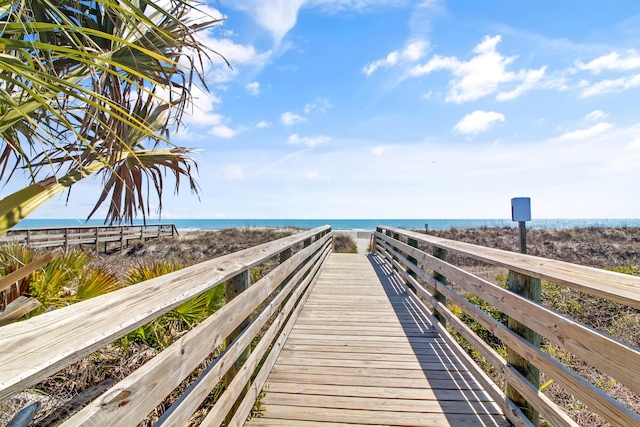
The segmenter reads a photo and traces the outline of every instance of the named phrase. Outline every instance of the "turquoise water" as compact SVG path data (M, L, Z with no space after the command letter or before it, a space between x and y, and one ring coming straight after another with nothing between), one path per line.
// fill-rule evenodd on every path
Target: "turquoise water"
M180 230L209 229L220 229L242 227L294 227L307 229L329 224L336 230L373 230L379 225L383 225L413 229L424 229L426 223L430 229L443 230L454 228L507 227L516 227L517 223L507 219L310 219L176 219L172 220L149 221L149 225L161 223L174 224ZM548 228L552 229L565 228L608 227L640 227L640 219L538 219L527 222L527 228ZM93 226L105 225L103 220L92 219L88 221L73 219L25 219L15 227L18 228ZM134 224L142 224L141 220Z

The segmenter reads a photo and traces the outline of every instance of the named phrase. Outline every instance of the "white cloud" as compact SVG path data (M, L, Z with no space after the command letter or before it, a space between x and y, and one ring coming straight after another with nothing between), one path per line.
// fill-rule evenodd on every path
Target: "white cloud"
M407 0L306 0L305 5L321 7L325 12L334 13L350 10L354 10L359 12L363 12L386 6L403 6L410 2Z
M258 82L250 82L252 83L248 83L245 87L246 89L251 95L256 96L260 93L260 83Z
M297 114L290 112L286 112L281 115L281 121L284 125L289 126L291 126L297 123L305 122L309 120Z
M453 129L463 134L469 134L474 135L487 130L495 124L499 122L505 122L505 116L500 113L477 110L466 115L458 122Z
M395 5L406 5L408 0L236 0L229 5L244 11L252 17L254 21L269 32L273 39L274 44L278 45L289 31L295 26L300 9L304 6L309 7L319 7L326 12L334 13L346 10L365 11L384 6Z
M229 68L225 62L214 54L212 54L212 61L206 63L207 68L204 70L210 81L214 81L219 85L235 78L243 67L250 67L258 69L264 67L271 57L273 52L270 50L261 53L257 52L255 47L249 44L245 45L236 43L230 39L219 39L215 37L212 29L204 32L200 36L202 42L209 48L223 56L234 68ZM192 66L185 63L184 66ZM208 68L212 68L211 72Z
M298 12L305 0L245 0L236 2L234 6L247 12L256 22L270 33L276 45L280 44L281 40L287 33L291 29L295 26L297 19Z
M244 168L240 165L235 164L233 165L226 165L223 169L223 178L228 181L241 181L245 179L245 175Z
M533 88L538 84L541 79L545 76L546 66L544 66L537 70L521 70L518 74L518 78L524 82L513 90L508 92L499 92L496 97L498 101L504 101L514 99Z
M635 139L627 145L627 149L628 149L631 151L636 151L640 152L640 138L637 138Z
M326 175L320 173L320 172L313 170L315 171L308 171L303 174L303 178L306 180L311 181L324 181L329 179L330 178Z
M582 97L586 97L603 94L614 92L620 92L635 87L640 86L640 74L636 74L631 76L623 77L616 79L608 79L595 83L590 86L585 87L582 93Z
M392 67L404 63L416 62L426 55L429 48L429 43L425 40L418 40L407 45L403 50L390 52L385 58L374 61L368 64L363 67L363 72L369 76L378 69L385 67Z
M318 135L309 137L301 137L297 134L293 134L289 136L288 141L289 144L303 144L312 147L329 142L331 139L330 137L322 135Z
M246 65L263 66L272 54L271 50L262 53L258 53L253 45L236 44L230 39L213 39L209 41L210 47L225 57L234 67L239 64Z
M581 70L591 71L594 75L606 70L625 71L640 68L640 55L634 48L622 53L622 55L615 51L607 55L603 55L586 63L577 60L576 66Z
M326 98L317 97L315 101L306 104L303 109L306 115L317 109L323 113L333 106Z
M449 84L449 91L444 99L448 102L461 103L474 100L496 92L501 84L517 81L522 83L512 91L499 93L497 99L502 100L513 99L536 86L544 76L546 67L542 67L537 70L521 70L517 73L507 71L507 66L515 60L516 56L506 57L497 52L497 45L501 40L501 36L497 35L493 37L486 36L472 51L477 54L468 61L462 61L455 57L446 57L435 55L425 64L414 66L410 72L411 76L419 76L443 69L451 71L454 77Z
M602 122L594 125L590 128L567 132L554 139L560 141L571 142L583 140L588 139L601 134L612 128L611 124L606 122Z
M270 122L263 120L256 124L256 128L258 128L260 129L269 127L271 124Z
M194 85L191 89L191 94L193 102L192 110L186 112L184 118L185 124L210 125L217 125L222 121L223 116L213 112L216 106L222 102L216 95L208 93L201 88Z
M219 126L215 126L208 132L209 134L220 138L229 139L233 138L239 131L237 130L232 129L229 127L225 125L217 125Z
M599 120L604 119L609 115L607 114L601 110L594 110L585 116L584 121L590 122Z
M371 149L371 154L375 156L381 156L389 152L390 150L391 149L387 146L377 146Z

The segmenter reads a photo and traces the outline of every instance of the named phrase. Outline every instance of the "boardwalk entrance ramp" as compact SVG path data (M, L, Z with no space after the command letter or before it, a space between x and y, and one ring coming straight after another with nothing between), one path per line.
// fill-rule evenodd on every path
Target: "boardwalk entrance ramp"
M332 254L284 346L263 390L261 401L262 414L248 421L247 426L335 426L350 425L437 426L506 426L510 424L448 345L433 327L434 318L410 295L379 257L347 254Z

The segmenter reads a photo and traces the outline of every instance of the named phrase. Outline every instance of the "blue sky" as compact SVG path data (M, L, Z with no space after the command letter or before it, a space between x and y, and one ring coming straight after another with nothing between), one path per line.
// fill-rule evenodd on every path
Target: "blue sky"
M186 126L171 138L175 144L201 149L195 156L199 166L200 200L184 189L177 198L167 189L162 218L505 218L510 216L510 198L520 196L531 197L534 218L640 218L640 1L590 1L570 2L347 0L223 0L211 3L209 13L227 18L222 26L203 35L207 44L230 60L232 71L217 59L208 69L209 95L195 90L196 104ZM51 201L31 217L83 218L92 208L100 182L83 182L74 188L68 206L63 198Z

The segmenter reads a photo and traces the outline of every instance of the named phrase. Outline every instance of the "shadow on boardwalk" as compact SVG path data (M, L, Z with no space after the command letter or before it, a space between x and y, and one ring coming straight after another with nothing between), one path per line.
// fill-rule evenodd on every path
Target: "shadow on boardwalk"
M405 284L380 255L367 255L396 314L426 378L444 414L451 425L459 424L483 426L510 425L500 414L501 412L452 351L433 326L437 320L423 305L416 300L417 296L410 294Z

